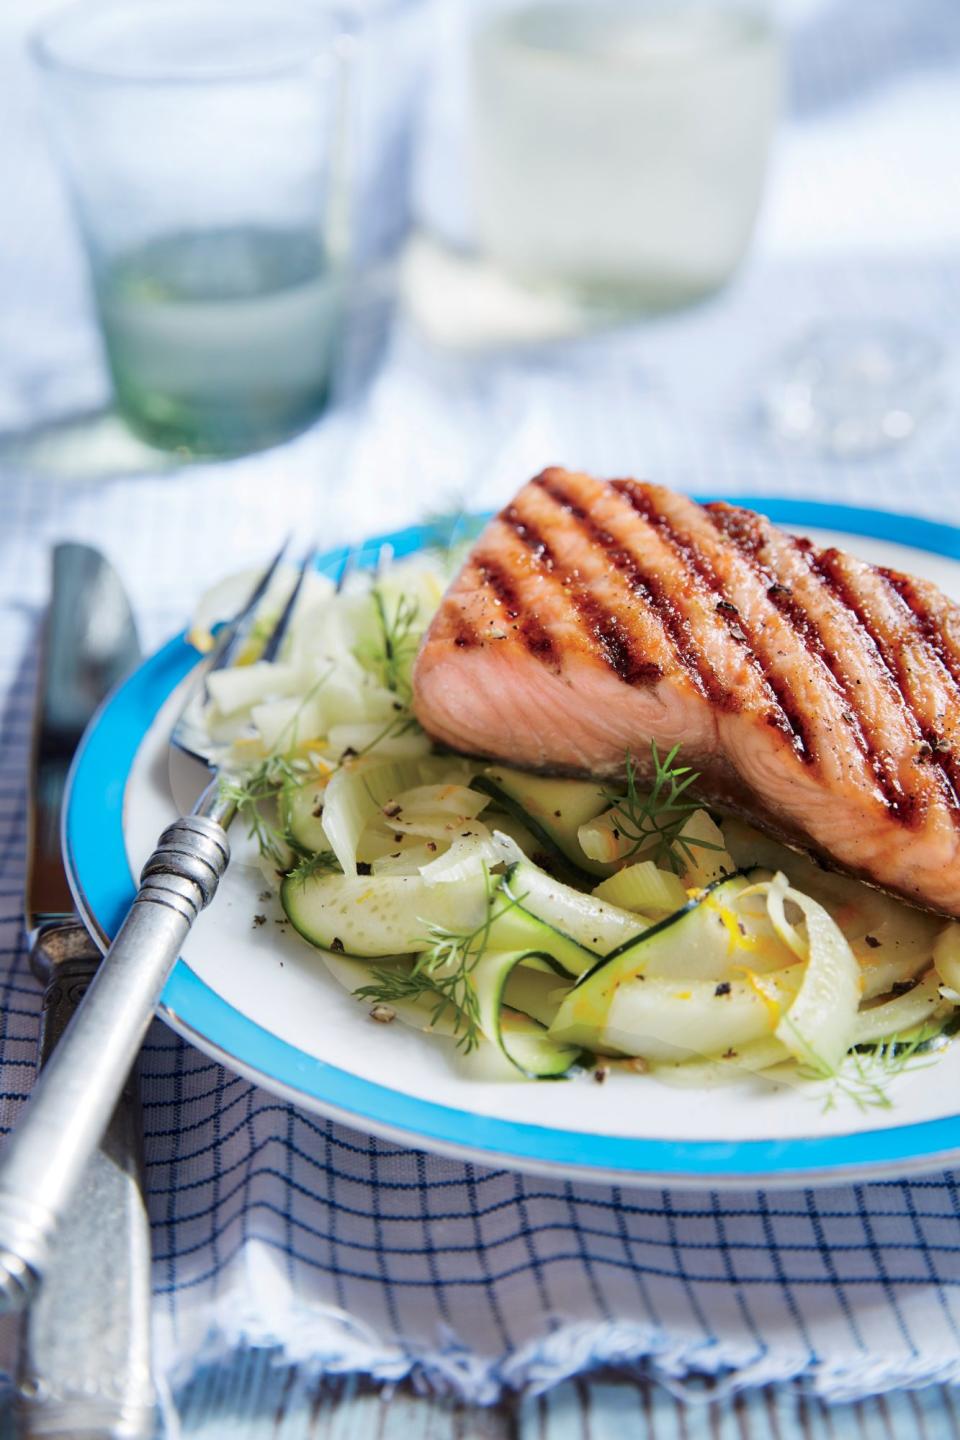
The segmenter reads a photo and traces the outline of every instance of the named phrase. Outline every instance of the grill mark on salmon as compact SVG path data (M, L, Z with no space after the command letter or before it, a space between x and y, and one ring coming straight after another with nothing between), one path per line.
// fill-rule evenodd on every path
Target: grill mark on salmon
M516 623L515 628L528 651L542 662L556 667L559 663L559 657L553 639L537 618L526 610L512 581L498 561L492 557L481 555L475 560L478 575L500 604L508 620ZM458 622L461 627L467 623L462 615ZM459 635L464 636L467 631L461 630Z
M937 619L928 605L922 588L914 578L885 567L877 567L878 572L886 581L912 615L924 640L931 650L940 660L956 685L960 688L960 659L950 644Z
M804 603L776 566L776 557L768 553L766 525L752 512L721 504L711 504L705 507L711 520L755 567L768 583L767 594L773 604L789 623L809 653L820 661L846 702L842 717L851 738L869 766L891 814L906 825L916 824L922 815L923 797L914 790L906 789L864 715L859 703L856 683L852 683L842 656L826 643L818 618L809 601ZM809 570L811 543L795 537L782 537L796 555L803 557ZM866 638L862 634L853 641L863 646Z
M740 707L736 695L724 685L693 639L690 625L656 576L642 568L636 556L609 531L592 519L588 512L546 471L532 481L563 510L577 521L579 529L594 548L602 552L607 560L622 572L630 587L657 615L672 644L676 657L703 694L726 709L736 710Z
M454 639L454 644L459 648L467 648L480 644L480 638L472 625L462 617L457 623Z
M554 469L524 489L487 530L442 602L421 647L414 673L414 708L426 731L452 747L534 769L621 778L628 751L648 775L651 740L663 753L679 741L685 762L700 772L700 796L731 807L777 835L826 856L843 870L960 919L960 608L928 582L877 569L844 553L795 542L759 516L699 505L679 494L633 481L604 482ZM683 653L737 698L730 708L699 684ZM803 728L804 752L788 721L772 721L784 700ZM872 753L865 754L851 729L851 716L861 727ZM632 678L640 664L650 667L644 684ZM756 551L751 560L727 529Z
M916 725L919 760L928 760L940 769L944 795L954 814L955 823L960 824L960 801L957 794L960 783L960 764L957 756L948 748L944 750L940 721L934 724L923 694L916 682L915 669L898 643L894 629L876 607L870 611L844 568L846 557L834 548L811 554L811 563L835 596L854 616L873 644L891 679ZM931 650L931 662L937 664L948 680L952 680L937 653ZM959 693L955 703L960 703Z
M755 642L747 623L736 605L722 597L716 604L716 611L726 623L729 634L764 684L773 703L768 714L768 723L789 737L796 752L808 763L813 760L813 748L789 687L765 669L756 651ZM725 588L708 558L690 537L682 535L656 503L655 488L627 479L616 479L610 484L630 505L634 511L656 530L684 563L689 574L694 577L713 595L725 597Z
M509 505L501 514L500 519L511 528L526 547L535 566L563 586L594 644L597 652L615 673L629 685L649 684L661 678L663 672L660 665L647 659L638 648L635 635L619 617L605 607L581 584L575 572L561 565L544 536L531 522L520 515L516 505Z
M846 697L821 659L808 650L776 603L780 591L789 598L789 588L778 580L771 584L768 573L727 539L722 528L718 528L710 507L700 507L659 487L649 487L657 493L658 503L680 526L695 535L698 547L706 553L730 601L750 620L756 652L789 713L800 721L809 767L826 781L842 778L858 786L865 784L878 796L875 779L857 745L838 747L837 735L848 735L849 723L845 717Z
M855 722L858 738L894 815L908 825L919 824L927 798L915 788L903 783L859 705L859 691L856 679L851 680L844 665L845 652L836 653L825 642L816 620L794 600L792 590L787 598L775 589L774 603L789 603L803 615L803 623L809 627L826 663L850 702L851 727ZM872 662L878 684L893 680L868 630L863 627L855 610L845 606L846 612L857 625L854 643L858 643ZM813 544L804 537L789 537L794 551L803 558L811 574L835 599L841 599L818 570ZM886 685L888 699L898 710L908 730L914 733L918 742L921 738L916 718L909 709L896 682Z

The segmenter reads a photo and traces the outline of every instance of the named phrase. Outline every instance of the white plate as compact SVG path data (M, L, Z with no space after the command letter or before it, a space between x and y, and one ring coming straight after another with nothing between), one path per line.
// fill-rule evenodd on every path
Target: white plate
M892 1174L956 1161L960 1146L960 1044L934 1063L899 1076L888 1086L892 1107L863 1112L842 1095L825 1111L821 1089L782 1087L750 1080L701 1092L675 1087L649 1077L614 1073L600 1086L588 1074L564 1082L538 1083L486 1076L446 1041L398 1025L380 1025L329 975L321 959L285 923L276 898L262 899L265 887L248 843L235 834L234 857L213 907L200 917L162 999L161 1015L197 1046L280 1095L377 1133L439 1151L522 1168L641 1183L789 1184L816 1178ZM182 757L171 763L167 741L195 655L180 638L153 656L112 698L93 725L75 764L66 813L65 847L75 892L84 914L103 935L113 933L133 893L133 881L163 828L196 793ZM779 522L879 562L932 579L960 599L960 531L904 517L783 500L750 502ZM371 541L365 552L372 557L387 538L398 555L412 552L430 538L420 529Z

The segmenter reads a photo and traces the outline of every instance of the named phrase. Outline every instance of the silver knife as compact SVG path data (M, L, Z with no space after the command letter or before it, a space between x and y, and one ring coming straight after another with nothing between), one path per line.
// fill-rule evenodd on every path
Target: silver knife
M150 1232L142 1189L141 1122L136 1077L132 1075L56 1239L52 1267L22 1324L17 1393L18 1434L22 1439L138 1440L154 1432L155 1398L150 1366ZM25 909L33 972L45 984L39 1062L45 1064L97 969L101 954L75 913L61 857L60 811L67 772L79 739L103 698L139 660L139 645L130 607L116 573L96 550L80 544L61 544L53 552L52 596L43 642L30 785L30 818Z

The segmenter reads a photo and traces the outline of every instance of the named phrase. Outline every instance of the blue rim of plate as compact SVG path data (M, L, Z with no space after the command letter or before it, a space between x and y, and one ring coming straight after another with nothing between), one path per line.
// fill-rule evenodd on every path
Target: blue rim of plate
M226 1002L181 959L164 989L158 1013L177 1031L208 1054L284 1098L394 1140L507 1167L642 1184L735 1185L750 1182L785 1185L905 1173L945 1166L960 1160L960 1116L850 1134L781 1140L685 1141L609 1136L562 1130L479 1115L401 1093L325 1063L267 1031ZM196 653L180 635L155 653L109 697L92 723L75 757L64 808L63 847L70 883L81 914L100 937L114 935L136 892L124 842L123 811L126 782L137 752L162 703L196 663ZM813 501L753 496L732 500L760 510L778 523L892 541L960 561L960 529L917 517ZM400 558L438 541L433 526L415 526L365 542L357 562L371 566L385 544ZM336 575L347 553L341 548L321 557L319 569Z

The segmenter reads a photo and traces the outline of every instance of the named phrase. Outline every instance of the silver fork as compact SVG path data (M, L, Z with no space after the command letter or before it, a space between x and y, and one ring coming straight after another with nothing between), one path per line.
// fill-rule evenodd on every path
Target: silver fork
M202 745L193 701L206 696L206 674L233 663L250 635L259 606L286 551L286 542L265 572L239 614L221 632L210 662L186 701L170 742L208 764L210 777L192 812L167 827L142 872L138 893L79 1008L38 1080L25 1111L0 1160L0 1314L23 1306L47 1270L56 1229L89 1158L101 1138L185 938L201 910L211 902L231 856L227 832L237 810L220 785L216 755ZM304 558L287 602L264 648L270 661L278 656L307 573L316 558L312 549Z

